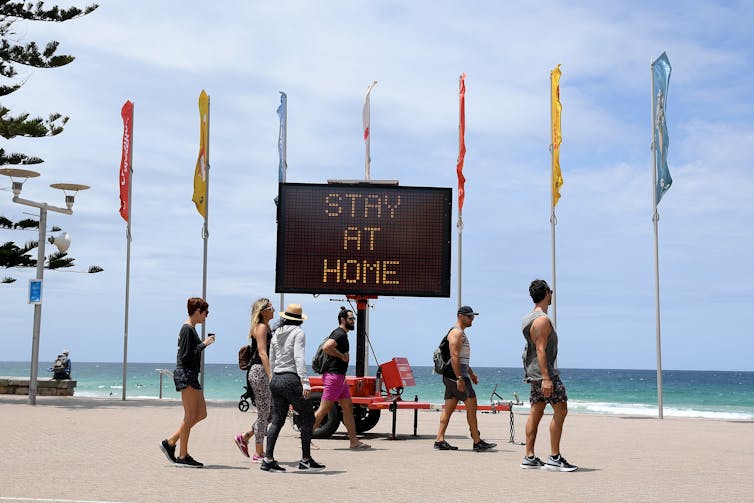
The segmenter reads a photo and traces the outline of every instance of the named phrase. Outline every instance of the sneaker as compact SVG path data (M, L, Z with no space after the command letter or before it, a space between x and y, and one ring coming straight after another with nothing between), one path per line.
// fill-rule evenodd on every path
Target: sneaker
M434 442L434 449L443 450L458 450L458 448L459 447L450 445L447 441L443 440L444 441L438 441Z
M197 468L202 468L204 464L195 460L188 454L182 458L176 458L175 463L178 466L182 467Z
M545 464L540 458L536 457L532 457L530 458L525 456L522 461L520 465L521 469L540 469L544 468Z
M570 472L574 471L578 469L578 467L569 463L565 458L560 455L558 455L557 459L550 455L545 466L546 469L556 471Z
M260 468L262 471L266 471L274 473L281 473L286 471L286 469L280 466L277 461L274 460L269 462L263 459L262 459Z
M480 441L476 443L473 444L473 450L476 452L480 452L492 449L498 445L495 443L489 443L480 438Z
M298 465L298 470L303 471L320 471L325 469L325 465L320 464L316 462L312 457L307 461L301 460Z
M160 447L161 451L162 451L171 463L176 463L175 451L176 445L170 446L166 438L161 442Z
M235 443L243 455L248 458L249 457L248 448L248 442L244 439L243 435L238 435L234 437L234 439Z
M255 463L260 463L263 461L264 457L265 456L260 456L255 453L254 453L251 458L252 462Z

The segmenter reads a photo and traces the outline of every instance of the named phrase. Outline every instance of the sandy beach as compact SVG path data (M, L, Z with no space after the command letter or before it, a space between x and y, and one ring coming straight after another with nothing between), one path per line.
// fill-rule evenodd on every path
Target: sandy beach
M509 414L479 414L481 436L499 444L495 452L473 453L464 415L458 413L452 418L447 437L460 451L436 451L431 447L440 414L435 411L419 412L418 437L413 437L413 412L398 411L398 440L390 440L391 417L386 411L377 426L363 437L374 447L368 451L349 451L343 426L331 439L316 440L315 460L328 466L324 473L298 473L295 467L301 451L297 432L287 423L276 447L276 458L290 470L284 474L263 473L237 450L231 438L248 426L254 414L239 412L234 404L209 403L207 419L192 430L190 453L207 466L202 469L178 468L169 464L158 448L159 442L175 429L182 415L181 404L173 401L38 397L38 405L29 407L26 396L0 396L0 415L3 427L2 455L0 459L0 501L168 502L173 501L352 501L361 498L371 501L621 501L751 501L754 487L754 423L698 419L667 419L572 414L567 418L562 453L580 469L574 473L519 469L526 413L515 413L515 444L509 443ZM544 458L549 452L548 416L540 426L537 455Z

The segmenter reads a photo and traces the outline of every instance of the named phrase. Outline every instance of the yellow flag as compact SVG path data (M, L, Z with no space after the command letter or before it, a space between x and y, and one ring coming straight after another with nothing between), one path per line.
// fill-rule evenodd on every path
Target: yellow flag
M209 97L203 89L198 101L200 116L200 145L198 157L196 164L194 179L194 190L192 199L196 206L198 212L206 219L207 215L207 183L209 159Z
M562 107L559 95L559 83L561 75L560 65L559 65L551 71L551 132L552 164L552 200L553 208L558 203L560 196L560 189L563 185L563 181L559 157L559 149L562 142L561 127L561 115Z

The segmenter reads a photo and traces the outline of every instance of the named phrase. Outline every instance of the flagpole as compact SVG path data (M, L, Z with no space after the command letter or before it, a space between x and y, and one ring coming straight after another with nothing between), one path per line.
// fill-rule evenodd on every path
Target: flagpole
M658 224L659 216L657 209L657 162L656 157L657 153L656 136L655 132L657 127L656 119L656 112L654 102L654 80L653 61L650 65L651 81L651 90L650 97L652 124L651 130L652 134L651 150L652 152L652 188L653 210L652 218L653 224L654 243L655 293L656 339L657 379L658 407L658 418L663 419L662 363L661 344L660 303L659 280Z
M202 298L207 302L207 268L208 246L209 231L208 230L209 201L210 167L210 119L210 98L208 95L207 100L207 114L205 164L206 168L205 203L205 211L203 228L202 232L203 242L203 265L202 288ZM204 350L201 353L201 386L204 387L205 365ZM202 325L202 333L201 338L204 342L206 335L206 320Z
M551 171L550 175L551 181L551 213L550 217L551 229L551 258L552 280L552 288L553 292L557 292L556 266L556 236L555 227L557 223L557 219L555 211L555 175L554 171L555 157L555 140L553 137L554 132L553 129L555 117L554 116L554 108L552 89L550 94L551 100L551 142L550 146L551 160ZM557 330L557 294L555 293L552 300L552 320L554 328ZM551 86L552 84L552 74L551 76Z
M462 305L462 237L463 225L462 212L463 200L465 196L465 190L462 184L461 179L465 185L465 179L462 172L465 158L465 75L463 72L459 77L459 125L458 144L459 152L457 162L457 173L459 178L458 211L457 231L458 233L458 258L457 307L459 310Z
M368 369L369 355L367 344L364 344L360 351L359 344L362 339L361 334L364 333L364 339L368 338L370 332L369 323L369 300L365 297L363 304L357 298L357 317L363 318L363 331L357 335L357 352L356 371L358 375ZM365 181L371 180L371 157L370 153L371 137L371 104L370 97L371 91L377 83L376 79L367 88L362 116L362 126L365 143ZM363 368L360 364L360 360L363 360ZM365 307L361 309L362 304Z
M287 178L287 95L282 91L280 91L281 97L281 107L284 99L283 115L279 117L281 121L279 135L279 153L280 157L279 176L279 183L285 183ZM282 291L280 295L279 312L283 312L285 308L284 299L284 293Z
M127 377L128 332L129 314L130 284L130 267L131 245L131 213L132 191L133 174L132 161L133 129L133 110L131 114L128 166L129 172L128 197L128 215L126 232L127 244L125 298L123 357L122 376L122 400L126 401Z

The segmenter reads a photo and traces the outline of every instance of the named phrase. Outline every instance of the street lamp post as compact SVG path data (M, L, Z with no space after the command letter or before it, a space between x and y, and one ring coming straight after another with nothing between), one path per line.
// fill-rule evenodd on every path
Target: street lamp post
M0 169L0 175L8 176L12 179L13 202L37 208L39 209L39 225L38 256L36 270L36 279L42 284L44 272L47 214L48 210L69 215L73 214L73 206L75 195L79 190L87 190L89 186L78 184L57 183L49 186L64 191L66 208L62 208L50 205L46 203L28 200L20 197L23 184L28 178L39 177L39 173L31 170L8 168ZM38 366L39 358L39 348L42 304L39 302L34 305L34 313L31 364L28 403L36 406ZM20 177L24 180L15 180Z

